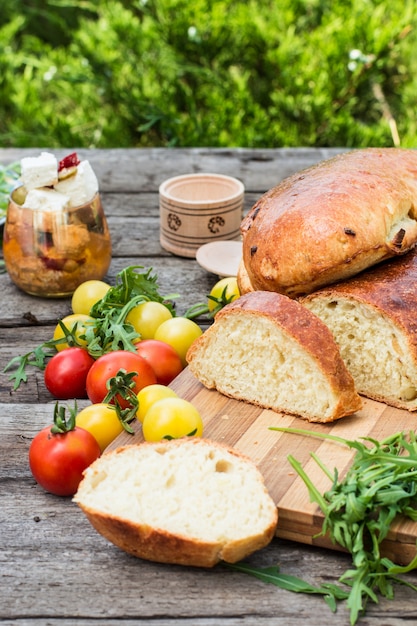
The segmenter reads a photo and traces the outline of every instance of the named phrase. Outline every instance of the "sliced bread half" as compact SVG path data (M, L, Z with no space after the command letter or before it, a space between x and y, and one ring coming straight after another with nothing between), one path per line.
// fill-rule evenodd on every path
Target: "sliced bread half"
M260 471L250 459L231 448L206 439L195 438L183 439L125 446L103 455L87 469L74 498L96 530L121 549L138 557L152 561L192 566L211 567L220 561L236 562L268 544L274 536L278 518L277 507L267 491Z
M328 326L340 348L342 357L354 379L358 392L368 397L396 407L413 411L417 411L417 251L415 250L399 258L386 262L347 281L320 290L301 300L302 304L319 317Z
M353 379L345 366L334 338L325 324L317 317L296 301L278 293L259 291L248 293L226 306L217 314L214 324L192 344L187 355L190 370L199 381L209 389L216 389L224 395L277 411L298 415L312 422L330 422L353 413L361 408L362 402L355 389Z

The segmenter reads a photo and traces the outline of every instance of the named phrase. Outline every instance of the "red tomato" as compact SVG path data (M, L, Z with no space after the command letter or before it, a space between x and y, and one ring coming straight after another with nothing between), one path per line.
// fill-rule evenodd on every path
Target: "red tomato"
M95 361L88 353L85 349L78 347L68 347L55 354L48 363L45 369L44 374L45 386L56 399L87 398L86 383L87 375L89 370Z
M31 471L36 481L47 491L55 495L64 496L74 495L82 478L83 471L101 455L100 447L93 435L87 431L77 427L65 433L52 434L50 425L39 432L32 441L29 451L29 463Z
M150 339L141 341L137 344L136 349L137 353L148 361L152 367L156 375L158 384L167 385L183 370L181 358L172 346L164 342L157 340Z
M134 385L132 388L136 394L144 387L157 382L155 373L148 361L135 352L121 350L117 350L106 354L98 358L88 372L86 384L87 394L92 403L102 403L108 392L107 381L116 375L121 370L125 370L127 373L134 372L138 373L133 378ZM129 404L119 397L118 400L123 409Z

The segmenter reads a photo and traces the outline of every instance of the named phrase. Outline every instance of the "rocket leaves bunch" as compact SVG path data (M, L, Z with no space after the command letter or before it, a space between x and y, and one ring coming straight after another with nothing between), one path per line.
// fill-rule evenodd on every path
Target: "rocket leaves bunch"
M381 441L366 436L360 441L353 441L327 434L314 433L306 430L271 427L271 430L318 437L332 440L356 450L352 463L344 478L340 480L337 469L330 471L313 452L311 456L332 482L330 489L323 494L317 489L299 462L291 455L287 458L307 487L311 500L318 504L325 517L320 535L329 535L332 541L347 550L352 555L352 568L347 570L337 581L343 585L327 585L321 588L312 586L299 579L281 574L277 568L258 568L241 564L239 569L280 587L297 592L322 594L331 608L335 610L337 600L346 600L350 615L350 622L353 626L364 612L369 601L378 602L378 595L391 600L394 596L394 584L404 584L417 592L417 587L403 579L401 575L417 568L417 555L405 566L397 565L383 555L382 542L387 538L393 521L400 515L417 521L417 440L414 431L397 433Z

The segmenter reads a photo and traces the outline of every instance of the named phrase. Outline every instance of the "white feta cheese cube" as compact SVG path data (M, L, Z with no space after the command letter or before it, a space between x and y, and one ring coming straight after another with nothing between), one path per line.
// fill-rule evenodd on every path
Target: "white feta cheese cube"
M54 187L54 188L70 197L70 206L73 207L82 205L92 200L92 199L97 192L99 187L97 178L90 164L87 160L84 160L79 163L75 174L57 182Z
M32 189L43 187L52 186L58 181L58 165L56 157L52 153L43 152L37 157L25 157L21 159L21 180L23 184L28 191Z
M54 189L44 188L39 189L33 189L28 192L23 207L35 210L49 211L51 212L63 210L69 206L69 197L66 195L59 192Z

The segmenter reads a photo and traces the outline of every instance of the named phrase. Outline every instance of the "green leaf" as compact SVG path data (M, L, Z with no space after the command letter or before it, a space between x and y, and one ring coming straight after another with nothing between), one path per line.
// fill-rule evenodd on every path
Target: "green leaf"
M32 351L25 354L25 355L14 357L7 363L3 371L6 372L14 368L16 368L14 372L9 376L9 380L14 381L13 390L16 391L22 382L27 383L27 367L30 366L36 367L42 370L45 368L47 359L55 353L44 348L48 344L43 344Z
M44 369L47 359L55 354L57 345L66 343L70 346L76 346L81 345L79 339L86 343L86 349L93 358L97 358L108 352L120 350L136 351L135 343L140 337L131 324L126 321L126 317L131 309L141 303L152 300L164 304L175 316L175 310L170 300L178 296L174 293L164 297L160 294L156 275L152 273L152 267L142 272L136 271L143 266L129 266L121 271L116 278L116 285L108 290L104 297L95 304L90 313L95 321L87 327L85 333L78 338L76 333L77 323L69 330L60 319L58 323L63 331L64 337L55 340L51 339L45 342L32 351L24 355L12 358L3 370L8 371L15 368L9 379L14 381L14 390L18 389L21 383L27 383L27 371L30 366Z
M229 568L249 574L267 583L275 585L290 592L320 595L324 596L329 606L333 607L332 610L336 610L336 600L343 600L348 597L348 593L339 586L334 584L325 584L318 586L313 585L300 578L290 575L281 573L279 567L275 566L262 568L253 566L241 562L236 564L225 563Z
M333 542L337 543L351 553L353 566L340 577L338 581L351 587L346 601L350 612L350 621L353 626L365 610L368 600L377 603L380 595L391 600L394 596L394 583L408 584L397 576L417 568L417 557L405 568L395 566L388 560L381 557L380 547L396 517L401 514L416 519L416 486L417 457L416 436L414 431L396 433L381 441L366 437L361 441L353 441L327 434L311 432L305 429L271 428L278 431L327 439L356 450L352 463L343 479L339 480L336 467L331 488L324 494L320 493L304 470L303 466L290 455L288 460L304 482L309 492L311 500L318 503L324 515L324 519L321 534L329 534ZM328 477L332 479L332 474L313 452L312 457Z
M77 403L75 400L74 407L69 409L69 417L66 416L66 408L62 406L61 407L57 401L55 405L54 410L53 426L51 428L51 433L56 434L64 434L71 431L75 429L76 423L77 407Z
M134 378L139 374L136 372L128 372L121 368L116 374L108 380L106 384L108 392L102 402L106 404L114 404L117 415L125 431L131 434L135 434L129 424L135 419L139 405L137 395L134 390L135 384ZM120 403L120 399L124 400L127 406L123 408Z

